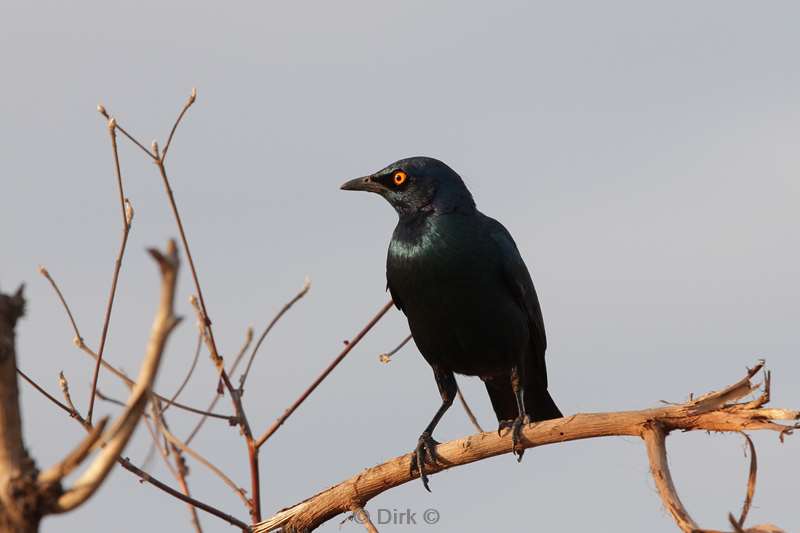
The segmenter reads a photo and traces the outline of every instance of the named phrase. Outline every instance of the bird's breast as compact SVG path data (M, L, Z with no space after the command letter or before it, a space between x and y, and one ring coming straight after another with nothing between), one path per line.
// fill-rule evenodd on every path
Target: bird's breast
M424 231L408 234L396 230L389 248L387 263L387 279L390 289L406 315L416 343L423 355L430 363L443 365L456 372L477 375L491 374L494 367L502 367L526 342L527 326L518 306L506 289L496 248L488 235L483 234L480 227L471 226L468 220L457 219L428 224Z

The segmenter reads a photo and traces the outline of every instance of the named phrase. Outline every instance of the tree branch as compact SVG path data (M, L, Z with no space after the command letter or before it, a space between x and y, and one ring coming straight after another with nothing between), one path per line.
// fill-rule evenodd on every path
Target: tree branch
M25 300L23 294L24 286L21 285L13 295L0 294L0 530L10 532L35 530L44 512L42 504L41 494L36 483L36 467L26 450L23 438L16 367L15 327L18 320L25 314Z
M280 427L308 397L315 389L360 341L385 314L393 305L393 301L389 300L351 340L346 342L345 348L336 357L295 401L255 442L256 448L260 448Z
M74 485L63 493L54 504L52 512L67 512L79 506L95 493L106 477L116 460L127 444L142 415L165 348L168 337L180 320L174 315L174 303L178 266L177 250L174 241L169 241L166 256L155 250L149 251L158 264L161 272L162 280L160 301L152 329L151 336L138 380L133 388L127 407L104 439L105 445L99 455Z
M108 122L108 129L111 140L115 172L117 182L122 224L122 233L119 250L116 257L111 286L107 302L97 356L97 360L92 374L92 384L86 417L87 421L91 426L101 363L102 363L117 286L133 217L133 209L129 201L125 198L116 135L116 120L112 118Z
M311 285L310 279L306 277L303 285L299 292L281 308L268 324L260 336L254 347L244 371L239 378L239 389L241 395L244 391L244 385L254 360L260 347L268 334L275 325L290 308L307 294Z
M77 348L96 361L98 360L98 354L85 344L70 308L59 287L46 268L40 266L39 271L49 282L56 293L61 303L67 314L75 334L73 342ZM150 393L160 400L179 409L194 413L203 416L203 419L209 417L228 421L232 425L237 423L236 416L227 415L219 413L210 412L210 409L205 411L176 401L159 394L154 391ZM135 383L127 375L111 364L105 358L101 362L101 366L121 380L129 387L133 387ZM35 383L31 382L34 387L38 387Z
M760 429L777 431L783 436L799 426L779 424L781 420L798 421L800 412L786 409L762 409L763 399L768 397L768 390L756 401L736 403L756 388L749 380L763 365L762 361L737 383L720 391L707 394L686 403L636 411L576 414L568 417L531 424L523 428L521 445L527 448L582 439L612 436L639 436L645 439L656 475L664 476L662 480L668 495L659 487L665 501L665 505L675 515L674 509L684 514L680 527L696 527L683 508L668 477L665 451L662 458L662 437L674 430L696 430L737 432ZM289 508L283 510L253 527L253 533L264 533L281 527L286 531L307 531L315 528L338 514L350 511L357 505L363 507L367 501L388 490L408 482L419 475L411 472L412 454L406 454L370 468ZM510 431L481 433L438 445L436 449L437 463L429 467L428 474L512 452ZM746 531L754 532L769 531L766 526L757 526Z

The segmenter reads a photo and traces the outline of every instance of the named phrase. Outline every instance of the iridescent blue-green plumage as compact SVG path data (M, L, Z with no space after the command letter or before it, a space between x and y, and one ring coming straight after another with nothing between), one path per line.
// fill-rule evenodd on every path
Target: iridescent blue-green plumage
M453 373L478 376L484 380L499 422L515 421L515 432L526 419L539 420L560 417L560 412L548 393L545 360L546 338L540 306L530 275L510 234L500 223L477 210L471 195L460 177L445 164L432 158L416 157L399 161L372 175L345 183L344 189L376 192L388 200L400 216L389 246L387 261L387 283L395 303L406 315L415 343L432 368L443 399L443 405L420 440L423 466L427 446L422 441L427 439L457 390Z

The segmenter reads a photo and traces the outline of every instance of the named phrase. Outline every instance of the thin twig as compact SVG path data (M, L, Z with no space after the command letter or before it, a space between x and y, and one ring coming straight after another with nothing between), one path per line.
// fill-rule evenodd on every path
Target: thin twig
M186 477L188 473L188 469L185 463L185 459L182 454L178 453L177 449L173 447L173 456L179 476L178 479L179 485L186 496L190 496L191 492ZM197 511L195 507L189 504L187 504L190 514L190 520L196 532L197 533L203 533L203 531Z
M192 505L206 512L224 520L233 525L240 528L244 532L249 532L250 528L247 524L228 514L210 505L191 497L185 495L155 478L148 473L132 464L129 459L120 457L118 460L119 464L136 475L142 480L151 484L174 497Z
M251 478L252 504L250 508L253 521L257 521L256 516L260 516L260 491L258 450L255 446L252 433L244 411L239 391L232 386L228 374L225 370L222 358L218 355L214 358L215 348L213 344L213 337L209 326L210 322L205 315L200 302L197 297L191 296L190 301L198 316L198 324L217 368L219 377L224 387L229 393L239 420L239 426L247 447Z
M483 433L483 429L469 406L466 399L461 391L461 387L458 387L457 391L459 400L466 413L469 420L478 432ZM410 332L407 337L400 342L393 350L383 353L378 356L378 360L382 363L387 364L392 361L392 356L401 350L413 337L413 336Z
M127 132L124 128L117 123L116 128L127 138L137 146L143 151L150 157L154 159L156 158L151 151L142 144L134 137ZM110 121L112 117L107 113L107 112L102 104L97 106L98 112L105 118Z
M65 404L60 401L50 394L43 388L21 370L22 369L17 368L16 370L19 375L39 392L56 405L66 412L71 416L73 416L73 410Z
M176 402L172 404L177 408L202 416L228 420L229 424L235 425L235 417L220 414L206 411L182 404ZM104 394L98 389L97 394L99 399L124 407L127 403ZM152 394L153 397L164 402L169 401L160 395ZM146 412L143 416L149 416Z
M73 342L79 349L96 361L99 355L86 345L71 312L70 308L58 285L46 269L40 266L40 272L47 278L57 295L71 322L75 335ZM153 391L150 393L162 401L169 402L174 407L206 417L210 417L225 420L232 424L236 424L236 417L199 409L169 399L162 395ZM121 380L129 387L133 387L135 382L114 366L105 360L101 360L101 366Z
M129 235L133 216L133 211L128 200L125 198L116 135L116 120L112 118L108 123L108 128L112 146L115 173L117 181L122 223L122 235L119 250L115 262L111 285L104 318L99 346L97 353L98 357L94 369L86 419L91 425L95 400L95 394L97 387L111 316L114 301L122 263Z
M163 157L159 156L158 145L154 141L153 146L153 151L156 155L155 163L158 168L179 233L184 250L188 260L193 281L208 334L212 357L219 367L220 358L211 326L211 320L208 313L194 261L183 224L171 186L165 168Z
M245 532L249 532L250 528L247 524L224 512L210 505L191 497L186 496L135 465L127 458L120 457L116 460L121 466L138 477L142 482L146 482L170 495L186 503L190 504L239 528ZM71 416L72 414L69 407L50 394L22 371L17 369L18 374L35 389L55 405ZM79 423L88 430L92 429L79 422Z
M167 469L176 480L179 480L179 475L172 463L169 460L169 453L165 446L162 446L158 431L150 420L151 416L147 416L145 419L145 425L151 437L152 443L158 451Z
M297 294L281 308L268 324L260 336L251 354L245 369L239 378L239 389L242 394L244 390L244 385L256 355L261 345L268 334L275 325L281 318L294 304L305 296L309 290L311 285L310 279L306 276L303 286Z
M218 351L197 272L177 205L166 171L164 155L159 154L158 144L154 141L151 150L145 149L142 144L126 134L126 136L153 158L159 170L172 212L175 219L190 268L197 295L199 299L203 322L207 331L207 344L221 381L228 390L235 409L236 418L247 444L250 468L253 504L251 515L254 521L260 520L260 493L257 449L254 445L252 433L247 420L240 397L234 388L225 370L223 360ZM193 91L191 96L176 120L169 137L165 148L168 149L176 129L185 113L194 102L197 93ZM104 108L100 105L98 109L102 114L107 115Z
M460 387L458 387L457 392L458 397L469 419L474 426L478 432L484 432L473 412L467 403L463 395L462 391Z
M246 495L246 491L241 488L220 469L200 454L188 446L174 435L165 424L158 410L158 406L154 404L154 411L158 426L158 430L166 439L170 444L174 446L182 452L190 456L207 468L218 477L240 497L248 509L252 505Z
M233 375L238 365L242 359L253 339L253 327L247 327L245 341L228 372L229 375ZM206 416L203 416L197 423L185 441L188 446L203 426L207 418ZM221 391L215 393L206 411L212 411L216 405L216 404L223 395Z
M178 397L182 392L188 383L196 367L202 346L202 336L198 334L198 338L195 353L190 368L181 384L173 395L163 407L162 412L166 412L174 403Z
M188 261L199 303L199 307L202 312L202 319L206 329L207 343L213 361L217 369L220 379L229 392L234 408L238 423L247 445L251 479L251 487L253 503L251 514L253 521L260 521L260 493L257 449L253 444L253 436L239 395L233 386L225 370L223 360L219 353L211 326L212 322L210 319L194 261L183 224L165 167L164 154L159 154L158 144L154 141L152 145L152 153L160 174L176 224L178 228L182 244ZM195 102L196 92L194 91L176 120L166 146L167 149L172 140L174 131L188 108Z
M79 418L83 420L72 400L71 395L69 389L69 385L67 380L62 370L59 374L59 385L63 396L66 403L71 410L74 416ZM87 420L86 422L92 425Z
M186 478L188 474L188 469L181 451L174 444L168 443L165 436L165 452L168 445L171 450L174 463L174 469L168 459L166 452L162 456L165 463L172 472L182 491L187 496L191 496L191 492ZM168 427L163 412L160 408L159 399L151 398L151 409L156 429L151 429L148 423L148 427L153 437L153 444L159 446L159 435L163 435L163 429ZM189 504L190 520L196 532L197 533L202 533L202 528L196 508Z
M367 511L361 506L355 503L351 508L352 514L353 512L353 517L358 523L362 524L369 533L379 533L378 530L372 521Z
M196 88L193 88L190 97L184 105L172 127L163 150L161 157L162 162L165 160L173 138L177 128L185 114L195 101L197 94Z
M169 336L181 320L174 313L174 301L179 263L175 241L169 241L165 255L153 248L148 251L156 262L161 274L161 286L158 306L147 347L146 353L141 365L138 378L132 390L124 412L118 417L105 440L105 444L92 463L71 487L65 488L52 504L52 513L68 512L81 505L98 490L105 480L115 461L127 445L140 419L149 397L149 391L156 377Z
M746 533L731 513L729 513L728 518L729 518L729 522L734 529L734 533Z
M401 349L414 337L410 334L402 340L395 348L388 352L380 354L379 357L380 362L387 364L391 361L391 357L395 354Z
M750 463L747 487L746 496L738 522L738 524L742 529L751 507L755 492L757 476L757 456L754 444L751 438L746 433L742 433L748 445L750 454Z
M264 444L309 396L316 388L360 341L385 314L393 306L393 301L389 300L351 340L346 343L345 347L336 357L295 401L255 442L255 446L258 448Z
M56 293L64 308L65 309L75 334L75 341L83 343L83 340L78 329L78 327L69 306L66 301L60 289L51 276L49 272L45 267L40 265L38 269L39 273L47 279Z
M484 432L473 412L466 401L460 387L458 387L457 392L458 397L463 407L468 418L473 425L479 432ZM410 334L402 340L395 348L388 352L383 353L379 355L379 361L385 364L391 363L391 358L409 342L414 336Z

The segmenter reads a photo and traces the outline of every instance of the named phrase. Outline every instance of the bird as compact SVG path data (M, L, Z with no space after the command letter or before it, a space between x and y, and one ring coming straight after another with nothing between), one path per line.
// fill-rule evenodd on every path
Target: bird
M419 437L411 462L412 475L419 475L426 490L430 491L425 465L437 461L433 431L452 403L458 391L455 374L481 377L498 421L498 431L511 428L512 450L519 462L525 450L519 446L522 427L531 422L563 417L548 391L545 355L547 344L541 307L529 272L510 233L501 223L478 211L472 195L459 175L445 163L430 157L418 156L399 160L372 174L346 181L340 189L378 193L396 210L398 221L389 244L386 266L387 288L395 304L406 316L415 344L432 369L442 402L431 421Z

